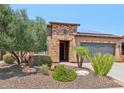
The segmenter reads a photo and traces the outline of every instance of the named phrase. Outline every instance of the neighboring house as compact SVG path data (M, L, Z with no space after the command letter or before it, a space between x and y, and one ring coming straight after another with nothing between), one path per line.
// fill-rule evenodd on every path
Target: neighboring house
M122 61L122 56L124 53L124 37L116 36L118 35L107 34L103 34L87 33L83 33L77 32L77 29L80 24L70 23L53 22L49 22L48 26L48 55L52 58L53 62L75 62L77 61L76 56L76 52L74 51L74 47L77 46L87 46L89 48L90 52L90 54L101 53L109 53L115 56L115 60L118 62Z

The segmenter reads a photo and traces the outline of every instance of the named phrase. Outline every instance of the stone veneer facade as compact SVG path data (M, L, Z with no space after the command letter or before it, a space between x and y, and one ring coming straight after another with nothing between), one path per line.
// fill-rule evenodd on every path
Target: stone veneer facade
M74 33L78 32L77 31L77 28L78 24L71 24L55 23L50 23L50 25L48 25L48 33L49 31L48 36L48 55L52 58L53 62L59 62L59 55L60 57L59 52L59 47L60 41L67 41L71 42L69 44L70 47L69 48L69 62L74 62L76 61L75 56L75 52L74 54L73 48L75 45L75 38Z
M121 37L115 37L117 36L110 37L108 36L106 37L99 35L96 36L91 34L88 35L84 34L79 34L77 33L77 29L79 25L80 24L67 23L51 22L48 25L48 55L52 58L53 62L60 62L59 58L60 56L59 50L60 46L60 41L69 41L69 60L67 61L71 62L75 62L77 61L76 58L76 54L74 50L73 49L75 46L80 44L80 42L95 43L108 43L106 44L110 43L115 44L115 57L116 61L122 61L121 56Z

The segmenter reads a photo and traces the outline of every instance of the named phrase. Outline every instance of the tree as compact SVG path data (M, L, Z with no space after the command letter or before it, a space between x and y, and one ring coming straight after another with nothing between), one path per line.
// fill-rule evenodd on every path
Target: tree
M12 21L12 16L14 11L11 9L9 5L2 5L1 3L0 8L0 32L5 32L9 29L9 25Z
M34 26L31 27L33 27L33 31L36 31L33 33L35 33L34 37L35 41L35 47L38 47L34 49L36 50L33 51L38 51L36 52L41 51L46 51L47 49L47 41L46 43L47 39L46 36L47 38L47 31L46 33L47 29L47 28L44 20L40 17L36 17L35 21L34 22ZM45 41L45 42L44 43L44 41ZM41 46L41 44L42 44L42 45Z
M0 46L1 48L0 48L0 61L2 57L3 51L2 50L4 47L7 47L4 45L9 44L9 42L11 42L10 38L9 39L7 35L5 35L5 33L7 34L8 31L9 31L10 28L9 28L9 26L13 19L12 15L13 15L14 11L11 9L9 5L2 5L2 4L0 5ZM5 44L5 40L4 39L8 40L8 42ZM3 46L1 47L2 44L3 43ZM4 37L4 35L6 36ZM3 32L5 32L3 33ZM1 42L3 42L1 43Z
M9 27L10 28L5 31L3 30L0 34L0 47L1 49L9 51L16 59L18 63L19 64L23 62L29 63L30 61L30 54L31 52L40 51L45 51L46 49L46 42L47 38L46 33L46 24L44 20L40 17L38 17L34 20L29 19L25 10L23 9L20 10L14 11L11 16L12 16L12 20L9 24L7 27L7 25L4 27L5 29ZM4 22L1 22L2 25ZM2 20L4 21L4 19ZM7 21L9 21L8 19Z
M77 54L76 56L77 58L78 67L81 68L82 68L82 65L85 58L89 58L89 51L87 47L82 46L78 46L74 48Z

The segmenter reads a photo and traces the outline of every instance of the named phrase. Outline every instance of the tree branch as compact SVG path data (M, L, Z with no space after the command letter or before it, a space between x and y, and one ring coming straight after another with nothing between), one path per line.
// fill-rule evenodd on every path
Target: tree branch
M19 58L15 52L13 51L9 51L16 59L18 64L20 65L21 62L20 62Z

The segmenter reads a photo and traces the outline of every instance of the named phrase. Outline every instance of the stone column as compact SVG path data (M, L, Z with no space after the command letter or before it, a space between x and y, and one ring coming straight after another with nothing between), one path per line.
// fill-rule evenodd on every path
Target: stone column
M76 47L75 37L73 35L70 40L69 53L69 62L76 62L77 61L76 56L76 52L74 50L75 45Z
M122 43L118 42L115 47L115 60L118 62L122 61L121 60L121 44Z

